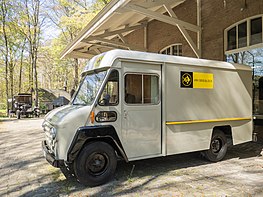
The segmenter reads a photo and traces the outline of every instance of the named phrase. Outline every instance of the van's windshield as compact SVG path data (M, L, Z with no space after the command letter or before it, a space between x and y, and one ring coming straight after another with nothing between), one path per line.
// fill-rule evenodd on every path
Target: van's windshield
M101 71L99 72L89 73L84 76L83 77L81 81L78 89L74 99L72 103L74 105L91 105L94 101L94 100L103 81L106 75L107 71Z

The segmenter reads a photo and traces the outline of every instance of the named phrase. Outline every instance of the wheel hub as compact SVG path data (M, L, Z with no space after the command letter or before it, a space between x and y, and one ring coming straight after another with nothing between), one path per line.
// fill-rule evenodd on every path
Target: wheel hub
M103 173L106 168L106 164L107 160L105 156L99 153L95 153L95 154L90 155L87 161L88 161L87 164L87 168L91 173L95 175L99 175L99 174Z
M216 140L213 140L211 144L211 148L213 153L218 153L220 151L221 147L221 143L219 139L214 139Z

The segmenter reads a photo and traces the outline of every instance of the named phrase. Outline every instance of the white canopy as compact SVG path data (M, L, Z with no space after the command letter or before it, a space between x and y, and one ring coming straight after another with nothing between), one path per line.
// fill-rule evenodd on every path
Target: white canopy
M197 57L201 57L200 43L201 37L200 0L197 0L197 24L191 24L177 18L176 14L172 9L186 1L184 0L112 0L78 35L66 48L61 55L61 58L68 57L89 59L93 56L109 50L118 48L123 49L143 51L147 51L147 23L153 20L157 20L166 23L177 26L184 37L195 53ZM125 35L142 28L144 28L144 42L140 47L126 41ZM189 30L197 33L197 43L196 45L186 30Z

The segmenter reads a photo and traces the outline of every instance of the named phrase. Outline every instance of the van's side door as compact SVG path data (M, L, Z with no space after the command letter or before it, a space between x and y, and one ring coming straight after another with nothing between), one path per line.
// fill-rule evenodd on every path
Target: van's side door
M138 158L156 156L161 154L161 140L162 136L161 127L161 65L140 63L122 62L123 74L122 83L123 81L122 106L122 135L124 144L124 148L129 160L134 160Z

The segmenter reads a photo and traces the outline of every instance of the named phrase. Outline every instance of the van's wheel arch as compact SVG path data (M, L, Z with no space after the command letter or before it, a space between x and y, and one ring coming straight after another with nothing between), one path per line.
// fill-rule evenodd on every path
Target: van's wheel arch
M227 140L226 136L222 130L218 129L214 129L210 143L209 149L203 152L204 157L208 160L214 162L220 161L221 160L225 157L227 150Z
M88 186L95 186L103 184L107 182L113 178L117 164L117 160L116 156L115 151L111 145L102 141L96 141L86 144L85 146L78 155L74 162L74 169L77 180L81 183Z

